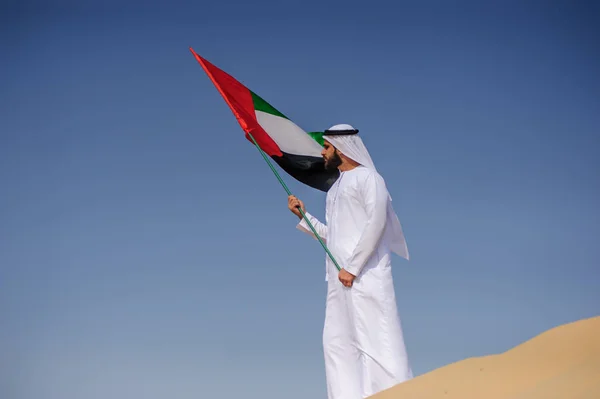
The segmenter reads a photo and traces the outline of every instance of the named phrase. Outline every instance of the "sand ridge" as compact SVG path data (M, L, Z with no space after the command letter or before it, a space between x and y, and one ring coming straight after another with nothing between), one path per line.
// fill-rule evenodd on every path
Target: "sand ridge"
M399 399L403 398L418 399L581 399L600 399L600 316L598 316L562 325L551 329L501 354L470 358L447 365L370 397L370 399Z

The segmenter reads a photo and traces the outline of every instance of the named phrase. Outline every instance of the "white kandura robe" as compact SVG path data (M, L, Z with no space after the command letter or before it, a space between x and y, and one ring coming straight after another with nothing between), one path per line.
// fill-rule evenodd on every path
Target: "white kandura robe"
M391 252L389 240L397 226L390 226L390 220L396 217L392 210L389 195L383 179L375 170L360 166L343 172L326 195L326 224L322 223L309 213L305 214L340 266L356 276L352 288L344 287L338 279L338 270L326 253L326 279L328 283L323 339L328 399L362 399L412 378L413 374L407 356L400 319L397 310L391 267ZM314 237L309 225L302 219L296 227Z

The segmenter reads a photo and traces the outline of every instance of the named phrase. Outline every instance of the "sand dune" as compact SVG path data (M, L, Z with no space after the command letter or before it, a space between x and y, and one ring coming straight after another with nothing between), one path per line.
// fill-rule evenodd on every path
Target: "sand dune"
M549 330L501 354L467 359L440 368L372 396L371 399L527 399L600 399L600 316L563 325Z

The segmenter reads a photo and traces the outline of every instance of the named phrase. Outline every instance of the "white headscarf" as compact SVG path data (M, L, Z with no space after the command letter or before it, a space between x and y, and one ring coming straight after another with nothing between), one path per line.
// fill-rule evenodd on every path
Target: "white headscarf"
M361 138L358 134L348 134L346 135L330 135L324 136L324 138L332 144L336 148L347 157L353 160L361 165L377 171L370 155ZM336 125L327 130L329 131L350 130L355 130L349 125L343 124L341 125Z
M353 160L361 165L378 172L367 149L362 140L358 135L358 130L347 124L334 125L327 130L331 132L340 131L356 132L352 134L325 135L323 138L329 142L339 151L347 157ZM388 193L390 201L388 204L388 225L391 242L391 249L400 256L408 260L409 256L406 242L400 222L391 204L392 196Z

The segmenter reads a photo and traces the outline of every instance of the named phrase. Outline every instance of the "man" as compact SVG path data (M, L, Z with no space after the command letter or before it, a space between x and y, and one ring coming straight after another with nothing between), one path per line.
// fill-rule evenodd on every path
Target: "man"
M407 259L408 252L400 223L392 207L390 197L383 179L378 173L356 129L349 125L336 125L325 131L322 155L327 168L338 168L340 176L328 192L326 198L326 224L322 223L305 210L303 202L293 196L288 197L288 208L301 219L297 227L302 231L316 238L297 208L301 208L342 269L338 271L328 255L326 262L326 279L328 283L323 339L328 399L362 399L412 378L412 372L408 361L400 319L397 310L391 268L391 251Z

